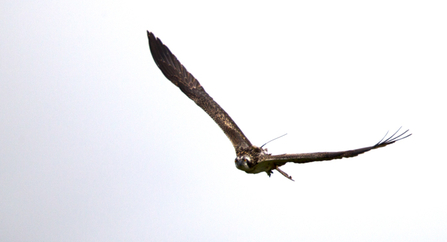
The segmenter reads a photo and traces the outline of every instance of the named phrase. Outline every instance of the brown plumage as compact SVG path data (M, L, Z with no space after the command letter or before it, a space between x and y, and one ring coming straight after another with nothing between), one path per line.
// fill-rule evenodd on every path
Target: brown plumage
M236 124L226 112L211 98L193 75L189 73L186 69L163 43L150 32L148 31L149 46L154 60L157 65L164 75L186 95L205 111L219 126L231 141L236 152L237 156L235 160L236 167L248 173L257 173L265 171L270 176L273 170L275 169L286 177L292 180L292 178L279 168L288 162L299 163L303 163L353 157L376 148L383 147L410 136L412 134L406 134L408 130L396 136L400 129L388 138L384 138L379 142L372 146L352 150L335 152L327 152L305 153L274 155L268 154L264 148L252 145Z
M235 149L239 147L248 148L252 146L250 142L231 118L207 93L197 80L186 69L170 51L161 41L161 40L155 37L152 33L148 32L149 43L151 52L155 62L165 76L175 85L180 88L182 92L186 95L205 111L220 127L231 141Z

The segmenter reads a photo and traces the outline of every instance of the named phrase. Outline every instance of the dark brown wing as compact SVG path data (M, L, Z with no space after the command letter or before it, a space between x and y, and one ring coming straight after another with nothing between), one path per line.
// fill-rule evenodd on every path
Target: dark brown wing
M271 163L263 165L266 167L272 167L281 166L288 162L300 163L304 163L317 161L321 161L353 157L371 150L386 146L402 139L409 137L411 134L404 135L410 130L406 130L406 131L396 136L400 129L392 135L389 138L385 139L386 136L374 146L367 147L351 150L335 152L323 152L309 153L293 154L289 154L275 155L267 156L258 163L264 162Z
M163 43L160 39L155 37L152 33L148 31L149 46L154 60L157 65L164 75L184 93L207 113L219 126L231 141L236 151L240 148L248 148L252 146L250 142L227 113L209 96L197 80L186 69Z

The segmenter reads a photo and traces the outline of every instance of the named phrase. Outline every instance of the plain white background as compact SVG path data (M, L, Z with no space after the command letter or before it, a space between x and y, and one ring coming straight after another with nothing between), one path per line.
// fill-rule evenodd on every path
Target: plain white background
M445 139L446 135L445 89L447 59L446 6L442 1L227 1L217 3L206 1L2 1L0 12L0 241L350 241L446 241L447 216ZM283 167L296 181L292 182L275 172L270 179L266 174L247 174L235 168L233 147L221 130L208 116L164 77L153 62L147 43L146 30L150 30L163 41L222 107L229 113L253 144L260 145L284 133L289 135L269 144L267 149L274 154L352 149L375 144L386 132L410 128L413 136L390 146L349 159L299 165L289 164Z

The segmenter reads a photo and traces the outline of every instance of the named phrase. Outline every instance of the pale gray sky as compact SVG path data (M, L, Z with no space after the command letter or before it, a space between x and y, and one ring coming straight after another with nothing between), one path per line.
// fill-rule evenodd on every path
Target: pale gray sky
M2 1L0 9L0 179L0 241L272 241L446 241L447 213L445 140L446 124L447 8L443 1L237 1L225 1L217 4L210 1ZM235 155L231 143L211 119L162 75L152 60L147 43L146 30L150 30L165 43L219 104L226 110L253 143L259 145L284 133L288 135L268 145L269 151L275 153L334 151L371 145L380 140L387 130L393 131L402 126L411 129L413 136L390 146L350 159L300 165L290 164L283 167L296 181L292 182L276 173L269 179L266 174L250 175L238 170L234 166Z

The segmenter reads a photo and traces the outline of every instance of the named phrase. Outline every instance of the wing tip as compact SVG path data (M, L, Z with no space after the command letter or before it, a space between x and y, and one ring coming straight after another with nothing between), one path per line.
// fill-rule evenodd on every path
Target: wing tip
M148 39L152 40L156 40L157 39L153 33L148 30L147 29L147 33Z
M411 133L404 135L409 132L409 129L408 129L403 132L399 134L398 134L401 129L403 127L400 127L397 131L393 133L390 137L386 138L388 131L385 135L376 145L374 145L375 148L382 147L396 142L404 139L407 138L413 134ZM397 133L398 135L396 136Z

